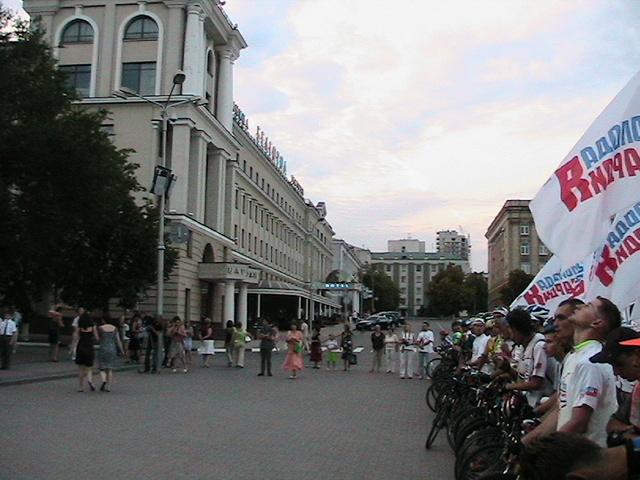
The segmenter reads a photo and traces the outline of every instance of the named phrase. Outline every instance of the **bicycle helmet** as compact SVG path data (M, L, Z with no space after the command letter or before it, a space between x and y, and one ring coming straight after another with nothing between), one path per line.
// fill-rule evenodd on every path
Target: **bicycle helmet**
M550 310L545 307L538 305L531 305L526 308L526 310L530 315L533 321L543 324L549 317Z
M509 312L509 308L504 306L499 306L491 312L494 317L506 317L506 316Z

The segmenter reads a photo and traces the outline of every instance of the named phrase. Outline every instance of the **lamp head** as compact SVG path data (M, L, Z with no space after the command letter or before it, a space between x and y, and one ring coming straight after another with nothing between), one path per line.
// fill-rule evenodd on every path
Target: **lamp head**
M173 78L173 84L176 85L182 85L184 82L186 78L186 74L181 70L177 70Z

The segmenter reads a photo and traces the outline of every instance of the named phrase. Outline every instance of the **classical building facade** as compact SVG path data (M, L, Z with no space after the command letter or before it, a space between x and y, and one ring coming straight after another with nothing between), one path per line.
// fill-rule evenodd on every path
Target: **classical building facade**
M442 231L438 231L436 235L436 248L438 253L444 253L458 256L466 260L470 259L471 244L469 236L461 234L454 230L444 230Z
M354 314L358 315L361 313L363 285L360 282L362 270L369 264L371 258L371 254L368 250L351 245L341 239L334 239L332 242L333 256L332 273L326 282L336 282L347 285L344 289L334 291L338 300L343 306L344 315Z
M371 252L371 263L387 274L400 289L400 309L410 315L417 315L420 309L428 304L426 293L426 289L433 277L450 265L460 266L465 273L470 273L470 266L468 261L458 256L441 253L424 251L425 242L413 239L400 240L388 242L390 252Z
M508 280L508 276L511 271L519 269L527 273L535 275L552 255L541 241L537 234L532 214L529 208L530 200L507 200L489 226L485 235L488 241L488 283L489 305L491 307L501 304L500 291Z
M79 102L88 109L106 109L111 113L104 127L117 147L135 149L129 160L140 165L137 175L141 185L151 186L155 168L163 156L177 179L167 202L168 227L180 256L165 289L165 316L179 315L189 320L199 320L202 315L212 317L216 323L270 315L274 320L289 320L299 315L312 316L320 311L332 313L341 306L313 288L314 282L324 281L331 268L333 231L326 219L326 205L306 200L302 186L288 173L282 156L259 128L251 134L248 119L233 102L233 65L247 44L237 27L229 19L217 1L120 2L113 0L78 1L62 0L25 0L24 9L34 18L39 17L60 67L83 99ZM162 136L161 108L172 91L166 145ZM141 308L154 313L155 292L152 288L140 302ZM174 85L174 76L181 69L186 75L184 83ZM136 97L132 91L155 103Z

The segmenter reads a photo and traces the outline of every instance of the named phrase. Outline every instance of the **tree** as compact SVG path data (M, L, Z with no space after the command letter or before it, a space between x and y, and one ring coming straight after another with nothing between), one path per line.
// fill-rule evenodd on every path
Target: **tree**
M519 270L514 270L509 273L507 284L501 288L500 293L501 299L504 305L510 305L526 288L530 284L534 277L533 275L528 274L523 271L518 269Z
M466 291L467 301L466 308L474 315L480 312L486 312L488 309L488 285L483 273L474 273L466 274L464 281L464 287Z
M431 313L444 316L454 315L467 307L468 303L468 299L467 290L464 284L465 276L460 266L449 265L449 266L434 276L426 290L427 297L429 300L429 309Z
M395 310L398 308L400 298L399 289L392 280L381 270L374 266L369 266L362 275L362 281L363 285L371 289L375 298L374 306L376 311Z
M31 29L25 23L18 23L9 32L10 16L4 10L0 15L0 63L3 67L0 83L0 213L3 234L0 238L0 289L2 302L15 304L27 312L32 304L50 292L64 302L107 309L110 298L118 298L123 305L131 305L146 288L155 282L156 268L155 256L158 215L152 202L135 203L134 194L143 190L135 176L137 165L127 162L128 150L117 150L101 127L107 112L90 112L75 104L75 93L67 87L65 76L55 68L55 62L39 28ZM175 261L175 251L167 254L167 273Z

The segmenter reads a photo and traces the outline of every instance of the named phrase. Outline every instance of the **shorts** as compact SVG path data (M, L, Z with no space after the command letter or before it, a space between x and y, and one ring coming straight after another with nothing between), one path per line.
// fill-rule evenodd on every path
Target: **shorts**
M331 351L330 350L327 354L327 362L330 363L336 363L338 362L338 358L339 352Z

